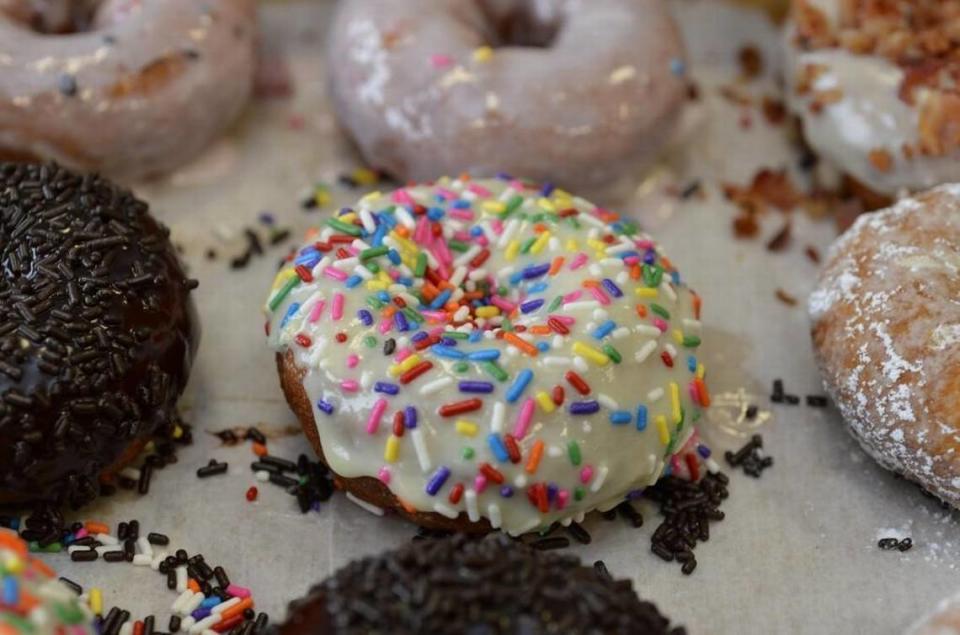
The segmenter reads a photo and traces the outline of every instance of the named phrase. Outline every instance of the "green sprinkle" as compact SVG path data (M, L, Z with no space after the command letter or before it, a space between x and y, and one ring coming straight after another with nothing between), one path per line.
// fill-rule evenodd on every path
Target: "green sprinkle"
M603 352L616 364L620 364L622 360L622 356L616 348L609 344L605 344L602 348Z
M683 346L690 348L694 348L700 346L701 342L701 338L697 336L693 335L685 335L682 342Z
M380 272L381 268L378 263L374 262L366 262L362 264L370 271L375 274Z
M386 246L381 246L377 247L373 247L363 250L360 254L360 259L363 261L368 260L372 258L376 258L387 254L390 249Z
M287 296L302 280L297 276L291 276L284 284L277 293L270 301L268 305L269 309L271 312L275 311Z
M660 305L656 303L650 303L649 307L651 311L666 320L670 320L670 314L665 308Z
M380 299L375 296L371 295L366 298L366 302L368 306L375 309L379 309L383 308L384 304Z
M577 486L574 490L574 500L579 501L583 499L585 495L585 490L582 486Z
M655 288L660 286L663 274L663 269L661 266L657 265L652 266L645 263L642 268L643 279L645 286Z
M15 628L15 632L26 634L35 633L37 629L32 622L15 615L7 611L0 612L0 623L6 623L11 625Z
M78 606L73 606L57 602L53 604L53 609L61 622L67 625L73 625L78 624L84 621L84 615Z
M374 348L378 345L377 338L371 335L363 337L363 343L369 348Z
M343 222L336 218L328 218L326 222L327 225L351 236L358 237L362 236L362 229L357 226Z
M520 253L527 254L533 245L536 241L538 237L534 236L529 238L521 244Z
M576 441L570 441L567 446L569 459L574 466L579 466L581 462L581 452L579 446Z
M497 287L497 294L504 297L509 296L510 291L508 287L504 285L502 285Z
M480 364L482 369L499 381L502 382L507 380L509 376L507 372L503 369L494 361L485 361Z
M461 453L462 457L466 460L472 460L475 456L475 450L471 447L468 446L463 448Z
M513 332L514 328L511 321L506 317L504 317L501 323L501 327L503 331L508 332Z
M423 252L419 252L416 261L414 271L415 276L419 278L423 277L425 273L427 264L427 255Z
M505 218L512 214L523 204L524 200L522 196L518 195L514 195L507 203L506 207L501 217Z
M402 311L407 317L411 321L415 322L419 324L425 322L425 318L417 311L409 306L402 308Z
M624 222L620 221L620 229L618 233L625 235L633 235L637 233L638 229L637 225L633 223L629 222Z
M467 251L469 247L468 244L462 241L452 239L447 241L447 244L450 249L458 253L463 253Z
M442 336L460 340L467 340L470 334L459 331L444 331Z
M561 305L563 300L563 296L556 296L551 302L548 306L547 311L549 313L556 311Z
M464 373L468 371L470 367L468 363L464 361L459 361L454 364L453 369L456 373L460 373L460 374Z

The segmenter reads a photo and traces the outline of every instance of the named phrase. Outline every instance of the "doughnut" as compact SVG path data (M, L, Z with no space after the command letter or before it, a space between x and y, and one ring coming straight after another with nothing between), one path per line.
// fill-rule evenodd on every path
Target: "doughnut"
M306 596L291 603L286 621L278 627L278 635L344 635L366 633L485 633L594 633L644 635L685 635L684 627L670 626L670 620L660 614L656 606L637 597L629 580L613 580L600 561L594 568L581 565L575 556L541 552L498 533L478 540L461 535L418 541L382 555L352 562L309 591Z
M185 0L107 0L98 3L85 0L0 0L0 158L52 159L79 171L99 171L125 180L149 177L168 172L193 158L237 118L252 90L254 67L256 20L254 0L207 0L198 3ZM87 29L62 35L58 32Z
M150 216L146 204L97 176L79 176L55 165L0 163L0 264L5 274L0 280L0 503L41 501L78 506L95 498L102 473L131 459L153 435L174 425L176 402L186 382L196 343L196 317L189 295L196 283L186 278L168 238L168 231Z
M468 531L502 529L515 535L582 518L590 510L612 508L671 470L698 473L696 423L710 398L696 353L701 341L700 302L659 247L631 222L550 185L539 187L505 177L497 179L450 179L366 196L354 207L329 218L278 274L266 304L268 341L276 355L282 389L316 451L354 501L378 514L390 509L423 526Z
M639 170L652 162L671 134L687 97L683 47L677 29L662 0L594 0L590 2L497 0L465 2L458 0L351 0L341 3L329 33L330 87L335 112L368 163L404 181L424 181L465 172L478 176L495 176L498 170L572 188L593 187Z
M88 606L80 600L79 595L55 577L55 573L44 563L30 556L27 543L22 540L12 531L0 527L0 606L0 635L96 635L97 631L94 626L94 617Z
M956 595L940 602L934 611L920 620L909 628L906 635L960 635L960 595Z
M903 3L832 0L795 0L786 40L788 104L801 121L807 143L823 158L875 194L891 196L904 189L915 191L960 179L960 94L952 77L960 71L960 39L956 35L960 9L959 0L916 0Z
M865 450L886 468L899 473L951 505L960 507L960 408L960 309L955 300L960 292L960 185L947 185L905 200L888 209L862 217L834 244L809 302L814 348L827 392L835 400L850 430Z

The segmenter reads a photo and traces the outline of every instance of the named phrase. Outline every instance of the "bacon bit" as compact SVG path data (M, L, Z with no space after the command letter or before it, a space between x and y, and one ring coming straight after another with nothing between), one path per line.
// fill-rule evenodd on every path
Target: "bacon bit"
M734 219L733 224L734 235L738 238L744 239L755 237L759 232L759 226L754 216L750 214L745 214Z
M797 306L798 301L795 297L789 294L781 288L777 288L775 292L775 296L779 301L788 306Z
M739 106L748 107L753 105L754 101L752 97L744 93L732 86L722 86L719 90L720 96L732 103Z
M774 126L781 125L787 120L787 110L783 101L769 96L764 96L762 102L761 108L764 116L769 124Z
M738 51L737 57L741 72L744 78L748 80L752 80L762 74L764 67L764 61L761 53L754 45L746 45Z
M873 168L881 172L888 173L893 167L893 158L887 150L882 148L873 148L868 154L868 159Z
M763 212L769 206L785 211L791 210L803 201L804 197L793 184L785 170L776 170L762 169L755 175L751 184L745 187L729 184L723 184L724 193L727 198L739 206L745 213L752 213Z
M773 252L781 252L790 244L792 224L788 219L779 232L772 237L768 242L766 246L767 250Z

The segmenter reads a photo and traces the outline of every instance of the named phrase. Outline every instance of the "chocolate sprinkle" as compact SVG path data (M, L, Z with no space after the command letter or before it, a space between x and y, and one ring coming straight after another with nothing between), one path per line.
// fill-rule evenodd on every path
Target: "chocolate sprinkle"
M0 376L0 498L4 502L48 501L79 506L97 496L99 476L135 441L143 441L175 426L175 405L185 383L194 349L196 319L188 297L190 285L168 240L168 231L149 215L147 205L99 177L75 175L55 165L0 163L0 264L5 272L0 282L0 356L5 361Z
M538 551L498 533L479 540L462 535L418 541L378 557L354 561L309 592L308 596L291 604L288 621L278 628L278 635L361 634L393 633L400 634L427 633L437 634L592 633L647 635L661 634L684 635L685 629L671 626L653 604L638 599L629 580L611 581L604 567L583 567L575 557Z

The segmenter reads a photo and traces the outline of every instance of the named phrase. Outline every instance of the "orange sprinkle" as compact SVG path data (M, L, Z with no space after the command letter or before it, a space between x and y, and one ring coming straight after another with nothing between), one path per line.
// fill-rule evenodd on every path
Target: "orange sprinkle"
M629 274L631 279L636 280L640 279L642 271L640 265L636 264L631 267Z
M138 620L134 623L133 630L133 635L143 635L144 630L144 626L143 622Z
M534 325L529 328L529 333L536 335L548 335L552 333L551 328L547 325Z
M94 521L86 521L84 526L88 533L95 534L109 534L110 531L109 526L103 523Z
M695 386L700 397L700 402L703 407L709 407L711 402L709 391L703 379L698 377L694 379Z
M227 620L233 616L241 613L249 608L253 608L254 604L252 597L247 597L237 604L223 611L221 615L221 621Z
M405 511L409 514L415 514L418 510L411 504L403 499L398 497L399 502Z
M586 288L598 288L602 285L599 281L592 279L587 279L582 282L582 286Z
M187 587L192 591L196 593L200 592L200 587L198 583L192 578L188 579Z
M389 304L384 306L382 313L383 317L388 318L392 318L395 313L396 313L397 309L393 304Z
M641 304L637 304L636 309L637 315L641 318L647 317L647 309L645 305Z
M538 234L542 233L547 230L547 226L541 223L536 223L533 227L534 232Z
M37 559L33 559L31 563L34 568L42 574L49 578L53 578L57 576L56 575L55 571L45 563Z
M674 268L670 260L665 256L661 256L661 264L664 269L669 272L673 270Z
M256 442L252 443L252 450L255 455L259 457L265 456L268 452L267 447L263 444Z
M693 303L693 307L694 311L695 319L700 319L700 315L702 303L701 297L694 292L692 301Z
M24 614L28 614L39 605L39 600L32 595L25 592L21 592L19 606Z
M4 547L13 551L22 557L26 557L28 553L27 544L18 538L16 533L10 530L0 529L0 546Z
M506 341L531 357L536 357L539 352L537 348L525 340L511 332L504 332L503 337Z
M398 225L394 227L393 231L395 231L400 237L407 238L409 235L409 230L403 225L398 224Z
M463 300L468 301L474 300L476 299L480 299L484 297L483 293L479 291L474 291L472 292L465 292L463 295Z
M549 270L548 275L552 276L557 274L560 270L565 262L565 258L562 256L558 256L553 259Z
M532 474L536 472L543 454L544 447L544 443L542 440L538 439L533 446L528 460L526 464L525 469L528 473Z

